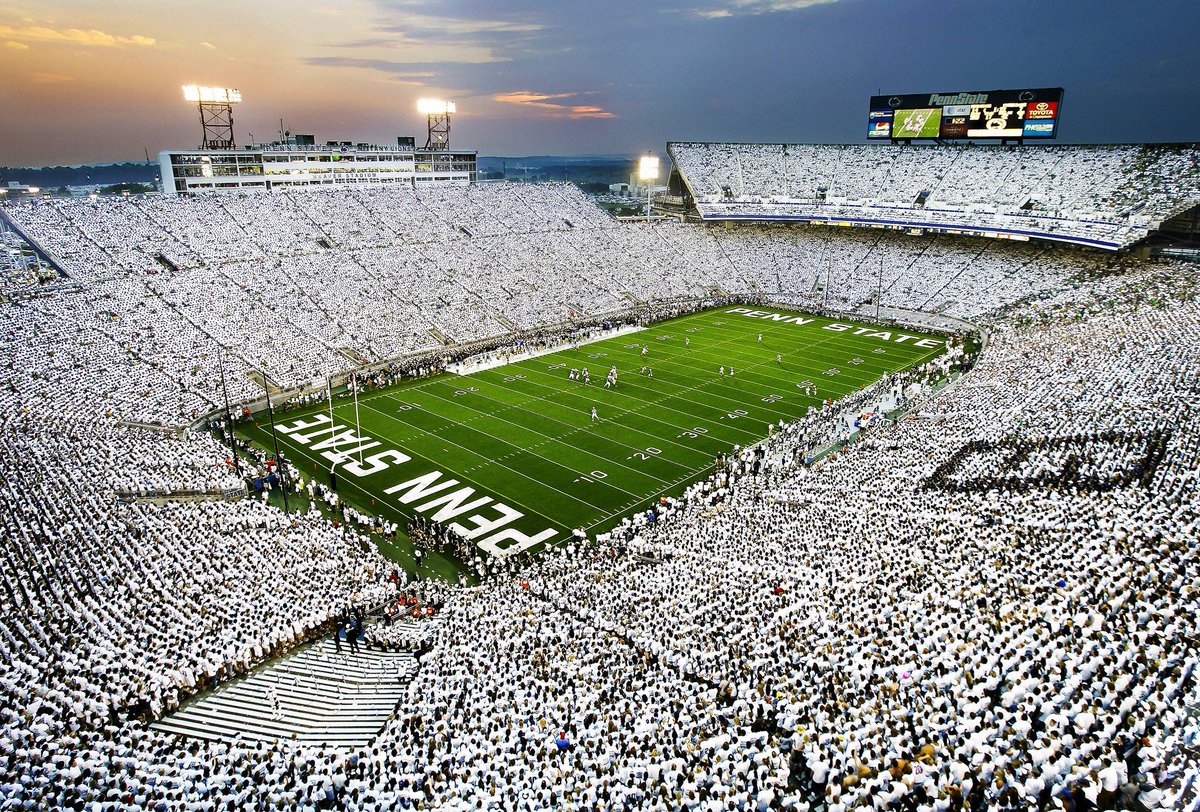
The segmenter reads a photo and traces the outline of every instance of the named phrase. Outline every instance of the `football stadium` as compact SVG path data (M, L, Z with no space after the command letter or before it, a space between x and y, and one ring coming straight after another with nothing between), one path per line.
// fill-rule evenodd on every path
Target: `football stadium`
M671 140L627 161L640 181L637 216L613 216L572 181L486 177L480 150L450 133L463 104L423 98L418 111L428 136L381 144L292 135L244 143L232 117L247 104L236 89L185 85L182 98L203 129L200 147L159 144L159 187L149 194L52 194L12 183L0 199L0 289L5 355L0 415L4 619L0 626L0 810L755 810L1200 810L1200 581L1200 301L1200 143L1063 143L1058 138L1067 90L1050 88L864 95L867 133L846 144ZM16 42L54 39L36 29L6 28Z

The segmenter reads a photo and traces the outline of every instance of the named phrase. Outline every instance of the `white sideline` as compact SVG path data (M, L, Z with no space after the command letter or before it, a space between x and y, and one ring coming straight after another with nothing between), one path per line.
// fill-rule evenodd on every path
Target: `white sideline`
M502 354L500 350L494 350L478 357L469 358L465 361L447 366L446 371L460 375L466 375L507 365L513 363L559 352L565 349L582 346L604 340L643 331L648 328L637 325L627 325L612 330L604 331L594 336L575 342L565 343L554 347L540 348L535 350L508 348L506 353Z

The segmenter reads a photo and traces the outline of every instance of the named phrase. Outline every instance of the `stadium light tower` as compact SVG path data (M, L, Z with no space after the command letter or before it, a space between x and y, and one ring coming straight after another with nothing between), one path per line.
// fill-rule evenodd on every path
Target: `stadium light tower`
M436 99L419 99L417 104L419 112L427 115L427 140L425 150L448 150L450 145L450 114L457 112L455 102Z
M659 176L659 158L649 153L640 159L638 177L646 185L647 191L647 202L646 219L649 224L651 217L651 182L657 180Z
M199 149L206 150L235 148L233 125L233 105L242 102L240 90L229 88L221 88L193 85L184 85L183 90L185 101L197 104L202 128L202 141Z

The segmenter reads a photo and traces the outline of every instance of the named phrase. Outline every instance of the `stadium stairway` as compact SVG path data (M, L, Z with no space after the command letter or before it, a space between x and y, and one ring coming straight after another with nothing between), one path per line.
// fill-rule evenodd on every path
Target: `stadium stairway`
M284 739L338 748L351 748L365 746L381 729L387 719L392 715L419 663L411 652L384 652L363 647L355 654L343 643L343 653L338 654L331 637L245 677L234 680L184 706L180 710L150 725L153 730L212 741L256 741L271 742ZM279 699L276 711L273 695Z

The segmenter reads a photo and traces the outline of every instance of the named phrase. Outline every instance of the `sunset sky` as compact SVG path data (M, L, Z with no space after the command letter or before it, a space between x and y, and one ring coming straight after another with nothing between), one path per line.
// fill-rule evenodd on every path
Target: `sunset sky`
M607 0L547 2L528 0L208 0L0 1L0 65L5 101L0 123L0 166L131 160L168 148L195 146L200 133L195 111L181 100L184 83L238 87L246 100L234 114L239 144L273 135L282 116L289 130L315 133L318 139L394 141L396 135L424 135L415 99L437 95L457 101L452 144L490 155L626 154L660 148L666 140L865 141L867 104L870 94L1041 86L1066 87L1060 140L1093 142L1200 140L1200 50L1194 47L1200 3L1169 0L975 0Z

